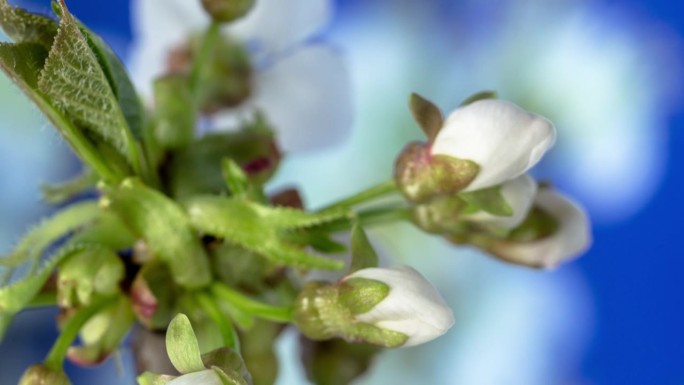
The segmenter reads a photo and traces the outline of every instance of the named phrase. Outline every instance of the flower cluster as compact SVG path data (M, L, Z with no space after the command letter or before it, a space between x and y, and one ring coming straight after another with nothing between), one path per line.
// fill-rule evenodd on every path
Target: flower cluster
M545 118L528 112L509 102L492 98L493 95L481 94L474 97L452 112L444 120L437 106L417 95L412 96L411 105L415 118L429 137L428 143L410 143L398 158L395 171L395 178L400 189L408 200L414 203L414 221L424 230L440 234L454 242L474 244L509 262L540 267L552 267L583 252L590 243L589 223L586 214L580 206L547 186L539 186L527 173L555 142L556 134L553 124Z

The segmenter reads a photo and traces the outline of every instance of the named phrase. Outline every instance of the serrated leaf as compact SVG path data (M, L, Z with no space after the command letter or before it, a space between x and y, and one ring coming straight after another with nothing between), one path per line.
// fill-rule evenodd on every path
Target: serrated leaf
M469 205L484 211L490 214L500 216L509 216L513 215L513 209L508 203L502 195L500 186L495 186L493 187L459 194L458 196L467 202ZM472 208L466 208L466 210L472 211Z
M330 269L340 269L343 263L307 253L283 241L283 233L286 229L317 222L310 217L302 216L303 212L293 213L290 218L288 210L297 211L293 209L277 208L272 208L237 199L212 196L197 196L185 201L184 205L189 214L192 225L199 231L216 236L255 252L271 260L289 265L313 268Z
M60 204L72 199L76 196L82 194L87 190L94 189L98 180L97 175L92 170L86 169L79 175L65 182L58 184L42 184L41 189L43 200L48 203L55 204Z
M38 107L71 146L80 158L103 178L109 180L117 180L119 176L101 158L93 143L64 115L56 109L40 90L38 84L41 71L48 56L48 50L39 43L22 43L16 44L0 43L0 67L7 75Z
M352 260L349 273L366 268L377 267L379 260L378 256L367 237L362 227L357 223L352 227L351 238L351 246Z
M60 0L61 18L57 34L38 82L39 90L47 96L58 110L67 115L78 125L88 130L100 139L112 146L138 170L140 161L136 144L114 93L96 55L91 48L87 39L81 31L77 22L68 11L63 1Z
M188 217L182 208L173 201L158 191L148 187L136 179L127 179L118 186L104 188L105 195L103 202L126 223L133 233L145 240L150 252L169 266L176 283L187 288L196 288L201 287L209 283L211 279L208 257L200 241L192 229Z
M198 342L189 319L185 314L180 313L173 319L169 325L166 336L166 346L168 355L173 365L182 374L201 371L206 369L202 360Z
M57 23L53 20L45 16L31 13L18 7L13 7L5 0L0 0L0 25L7 35L16 42L32 42L37 43L49 49L57 32Z
M442 127L443 123L443 117L442 113L438 107L430 101L421 96L416 93L411 93L409 100L409 106L414 118L428 138L432 142Z
M9 266L16 266L27 261L35 261L39 259L47 248L49 246L72 231L80 227L95 221L101 213L101 211L95 202L83 202L68 207L49 218L45 219L38 225L29 231L10 254L0 259L0 265Z
M470 96L461 103L461 106L465 106L473 103L480 100L489 99L496 99L498 94L494 91L481 91Z

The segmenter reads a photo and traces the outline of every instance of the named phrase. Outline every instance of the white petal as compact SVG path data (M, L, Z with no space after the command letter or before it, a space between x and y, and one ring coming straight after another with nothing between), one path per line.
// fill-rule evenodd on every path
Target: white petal
M152 80L164 72L169 52L183 44L189 37L192 32L203 30L208 25L209 19L202 8L199 0L138 0L132 2L132 24L134 40L132 45L130 57L131 77L143 96L150 97Z
M195 372L182 375L172 380L166 385L222 385L223 383L219 377L214 370L208 369L210 370L204 370L199 372Z
M513 215L509 216L498 216L482 211L469 215L464 216L464 219L489 225L494 227L510 229L517 227L526 217L531 207L537 192L537 184L528 174L524 174L514 179L501 184L501 193L506 201L513 210Z
M535 204L554 217L559 223L559 228L556 233L549 237L534 242L513 243L502 245L500 251L505 256L515 262L551 268L578 256L588 248L591 243L590 223L587 215L582 207L570 199L550 189L543 189L538 192Z
M213 125L220 130L231 126L241 119L248 118L256 107L265 112L267 120L274 125L281 148L287 152L306 150L338 143L347 135L351 125L351 101L348 74L343 62L337 53L324 45L312 45L301 49L292 54L277 61L273 67L257 73L254 86L254 95L251 101L237 109L223 111L215 116Z
M547 119L528 112L509 102L493 99L485 99L454 110L447 118L442 129L435 139L432 149L432 154L442 154L476 162L480 167L480 172L464 191L471 191L494 186L521 175L537 163L546 151L555 142L555 128Z
M408 265L394 268L370 268L360 270L350 275L347 279L358 277L380 281L390 286L390 291L387 297L368 312L356 316L357 320L402 333L410 337L403 347L419 344L433 339L445 333L454 323L453 313L436 289L419 273Z
M247 42L259 53L271 54L281 52L305 40L321 29L329 21L332 11L331 0L256 0L254 7L247 16L230 25L225 29L229 34ZM192 0L196 3L200 0Z

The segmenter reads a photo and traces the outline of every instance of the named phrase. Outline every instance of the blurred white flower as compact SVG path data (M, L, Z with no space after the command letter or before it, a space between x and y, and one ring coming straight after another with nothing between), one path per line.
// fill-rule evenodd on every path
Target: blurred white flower
M444 334L455 323L452 312L436 289L419 273L413 268L406 266L391 268L368 268L360 270L344 278L343 281L355 278L363 278L381 282L389 286L389 294L369 311L355 316L356 321L372 324L383 329L399 332L409 337L402 347L412 346L430 341Z
M480 168L476 177L463 191L473 191L498 185L523 174L538 162L546 151L555 143L555 128L547 119L528 112L509 102L493 99L484 99L456 109L446 119L431 148L431 155L447 155L455 158L474 161Z
M280 0L259 0L247 16L223 28L225 34L243 43L248 51L255 70L252 81L251 96L237 107L217 113L211 120L209 130L231 129L230 125L251 117L256 110L262 110L276 129L281 146L286 151L295 151L338 143L349 129L351 122L351 106L348 74L340 56L327 45L316 43L303 44L327 23L331 13L331 2L327 0L297 0L285 2ZM150 96L152 80L165 72L169 52L187 42L190 34L202 31L210 22L199 1L177 0L138 0L133 3L134 41L131 60L132 76L144 96Z
M528 265L551 268L578 256L588 248L591 243L591 234L588 216L582 207L567 197L549 188L543 188L538 191L534 204L547 213L557 221L558 227L553 234L535 241L525 242L504 242L498 243L493 247L493 252L507 260Z

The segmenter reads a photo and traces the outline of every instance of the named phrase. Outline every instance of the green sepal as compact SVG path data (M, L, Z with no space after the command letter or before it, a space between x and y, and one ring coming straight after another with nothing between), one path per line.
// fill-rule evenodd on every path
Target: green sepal
M255 0L202 0L202 4L204 8L215 21L224 23L233 21L246 15L254 5Z
M362 227L357 223L352 227L351 236L351 249L352 259L349 273L366 268L377 267L379 260L378 256L368 239Z
M215 366L210 367L218 376L223 385L250 385L250 383L236 373L232 372L227 372L220 368Z
M91 47L88 39L84 34L75 18L69 13L63 0L58 1L61 19L59 29L38 81L38 87L43 94L47 96L58 110L70 117L73 122L87 130L99 139L110 145L138 171L140 171L141 160L137 145L113 89L97 55Z
M415 93L411 93L409 100L409 106L415 120L419 125L427 137L429 142L433 141L441 129L443 124L444 119L442 113L439 108L430 101Z
M165 385L177 377L174 376L157 374L149 372L145 372L137 377L137 381L139 385Z
M148 187L136 179L126 179L117 187L104 186L103 190L105 194L101 202L119 216L128 226L133 233L146 241L152 255L169 265L175 282L184 287L191 288L197 288L207 285L211 280L211 275L208 257L200 241L190 225L188 217L180 206L158 191Z
M469 160L459 159L445 155L430 155L430 145L423 143L414 142L407 145L396 159L394 177L398 188L409 201L416 202L425 202L440 196L456 194L468 186L479 173L479 167L476 163Z
M155 101L154 120L154 129L156 141L163 149L177 149L186 147L193 141L197 116L197 112L193 105L193 100L187 76L175 74L158 77L154 82L154 97Z
M54 38L57 33L58 25L55 21L45 16L31 13L21 8L12 6L5 0L0 0L0 25L7 35L14 41L18 43L25 42L30 42L37 43L48 49L52 46Z
M470 205L464 209L463 214L475 212L481 210L493 215L500 216L512 216L514 213L512 208L502 195L501 190L501 186L495 186L488 188L469 192L461 193L458 196Z
M201 358L200 349L196 337L189 319L185 314L180 313L170 322L166 336L166 346L168 355L171 362L178 371L183 374L205 370L206 369Z
M533 207L530 211L528 215L522 223L508 234L507 239L514 242L529 242L541 239L552 235L559 229L560 225L557 219L547 212L538 207Z
M339 284L338 291L338 299L340 303L354 315L365 313L371 310L389 295L390 289L388 285L379 281L363 278L350 278L344 280Z
M71 385L71 383L66 375L63 371L50 368L42 364L38 364L30 367L26 370L19 381L18 385Z
M245 385L252 383L250 374L241 355L237 352L229 348L221 348L202 355L202 360L205 366L205 367L216 368L220 369L232 382L228 382L228 384Z
M306 268L339 269L343 267L343 263L305 252L298 248L289 244L284 241L286 231L302 227L312 226L339 218L340 213L308 213L298 210L280 207L269 207L238 199L212 196L196 196L182 202L189 214L192 225L199 231L224 239L279 263Z
M480 100L491 99L496 99L498 94L494 91L481 91L470 96L464 100L461 104L461 106L465 106L473 103Z

